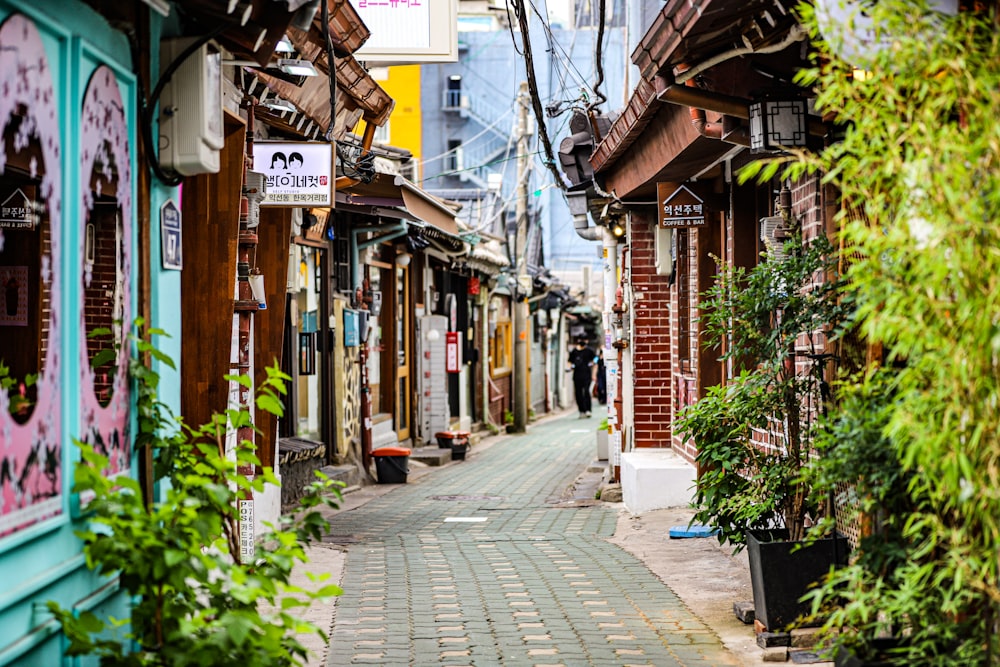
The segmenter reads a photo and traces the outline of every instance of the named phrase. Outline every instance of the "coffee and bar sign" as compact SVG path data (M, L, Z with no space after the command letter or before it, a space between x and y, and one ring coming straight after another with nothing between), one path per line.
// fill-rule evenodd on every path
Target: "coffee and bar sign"
M680 228L701 227L706 225L706 216L707 208L703 200L683 184L662 182L657 184L658 220L658 226L664 228Z

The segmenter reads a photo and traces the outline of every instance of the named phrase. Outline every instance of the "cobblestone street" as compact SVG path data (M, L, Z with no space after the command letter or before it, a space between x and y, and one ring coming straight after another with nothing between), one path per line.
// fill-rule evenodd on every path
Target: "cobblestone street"
M586 665L721 666L738 664L720 641L642 562L606 540L614 531L618 510L598 502L567 499L565 492L593 458L595 420L577 420L573 414L534 425L527 435L510 438L471 454L468 460L421 476L357 508L335 514L328 541L347 548L342 580L344 595L337 600L326 665Z

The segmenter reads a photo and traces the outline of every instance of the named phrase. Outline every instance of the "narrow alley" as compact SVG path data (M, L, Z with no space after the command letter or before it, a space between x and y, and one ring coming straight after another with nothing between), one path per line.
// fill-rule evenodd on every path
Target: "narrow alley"
M326 665L593 665L718 666L738 664L717 638L642 562L606 540L614 533L618 512L614 506L584 500L565 493L593 458L595 419L577 420L575 413L535 424L527 435L510 438L471 454L467 461L418 477L354 509L335 513L327 541L347 549L342 578L344 593L336 602Z

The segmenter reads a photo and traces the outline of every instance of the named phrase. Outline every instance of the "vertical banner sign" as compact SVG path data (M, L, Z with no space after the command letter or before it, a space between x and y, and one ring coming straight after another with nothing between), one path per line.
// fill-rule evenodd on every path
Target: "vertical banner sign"
M238 499L239 535L240 561L245 564L252 562L255 550L254 539L254 501L250 499Z
M460 373L459 345L458 332L446 332L446 371L450 373Z
M172 199L168 199L161 207L160 212L161 234L161 249L162 265L164 269L179 270L183 269L182 250L182 223L181 212Z
M706 225L705 208L703 200L682 184L657 182L657 198L659 210L658 214L659 220L658 225L663 228L681 228L702 227Z

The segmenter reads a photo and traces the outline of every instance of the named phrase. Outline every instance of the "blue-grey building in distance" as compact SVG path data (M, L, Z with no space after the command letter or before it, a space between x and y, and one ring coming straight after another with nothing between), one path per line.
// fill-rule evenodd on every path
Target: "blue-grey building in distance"
M469 199L505 204L506 214L494 214L470 225L492 235L511 237L517 187L516 133L518 88L528 77L527 60L515 8L462 0L459 10L459 59L457 63L424 64L421 71L422 143L422 188L454 199L456 191L467 190ZM576 0L576 8L567 7L563 15L541 4L527 4L531 56L536 86L557 167L559 142L569 134L568 124L573 112L606 98L595 110L610 115L624 105L628 57L625 0L608 0L603 35L601 69L596 63L598 24L586 0ZM528 139L532 156L528 192L529 231L528 235L529 259L560 276L599 264L599 245L577 236L562 190L545 163L546 157L537 128ZM594 89L603 72L603 80L596 95ZM535 117L531 112L529 125L534 127Z

